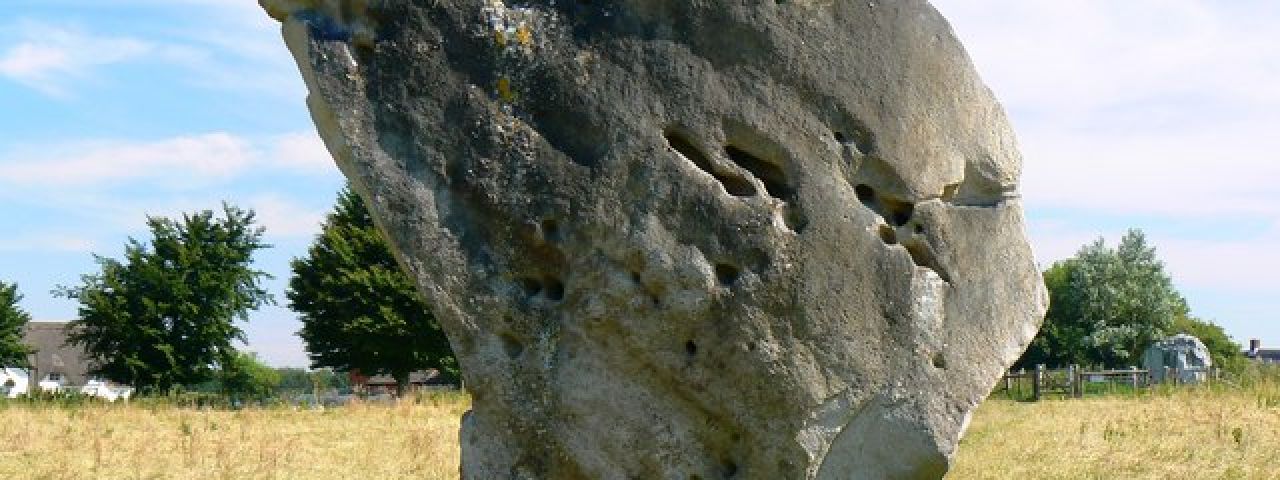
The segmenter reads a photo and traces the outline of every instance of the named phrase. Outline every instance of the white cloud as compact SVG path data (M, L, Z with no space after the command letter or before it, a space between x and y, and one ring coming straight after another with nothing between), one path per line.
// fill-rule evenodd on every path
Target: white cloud
M303 133L299 132L277 136L272 141L269 157L271 161L281 166L295 169L299 171L324 172L334 172L337 168L332 157L320 138L313 132Z
M55 233L34 233L0 237L0 252L91 252L94 248L94 241L75 234Z
M1211 2L1200 0L1076 0L1069 2L1045 0L935 0L935 4L949 18L986 80L1010 110L1026 157L1023 189L1030 210L1046 208L1182 218L1195 217L1210 219L1228 216L1264 222L1280 221L1280 191L1273 184L1280 175L1280 135L1280 89L1274 88L1280 72L1280 2Z
M83 141L66 144L26 145L9 152L0 152L0 185L8 184L13 188L25 188L55 186L70 187L109 186L139 182L164 188L183 187L229 181L252 170L311 175L331 174L337 170L318 137L313 133L290 133L255 141L225 132L215 132L150 141Z
M1191 239L1157 235L1152 239L1159 246L1159 254L1166 262L1169 273L1181 286L1208 291L1218 291L1238 295L1248 295L1273 301L1276 290L1274 272L1280 271L1280 251L1276 248L1280 243L1280 224L1276 224L1269 230L1257 235L1230 236L1226 238L1206 239Z
M95 35L75 29L28 21L10 27L21 40L0 55L0 75L51 96L64 97L70 95L67 84L72 80L86 77L96 67L128 61L146 55L154 50L154 45L133 38Z
M247 206L256 212L259 223L266 228L267 235L281 237L302 237L314 235L320 231L320 226L327 211L323 210L310 209L289 198L275 194L268 194L253 197L248 199Z
M69 146L49 146L42 148L23 148L24 155L11 154L0 158L0 183L11 183L21 185L45 185L78 186L105 184L148 178L187 183L223 179L240 172L250 163L254 153L249 143L243 139L226 133L211 133L147 142L123 142L119 141L87 142Z
M159 72L177 73L183 82L193 86L224 91L266 93L277 97L298 98L305 94L301 80L279 35L279 25L268 17L253 0L114 1L109 4L71 0L49 0L41 6L55 5L82 12L98 10L108 12L140 7L164 25L123 34L95 32L82 27L26 18L0 25L0 45L7 43L12 46L0 49L0 79L7 79L59 99L74 99L83 83L98 81L109 74L107 67L122 64L140 64Z
M1200 95L1224 101L1253 103L1262 100L1273 102L1280 100L1280 93L1270 88L1280 67L1276 60L1280 32L1273 26L1280 17L1280 3L1253 1L1233 3L1192 0L1074 0L1068 3L1054 0L934 0L934 4L948 17L987 80L1001 97L1015 107L1081 115L1086 119L1099 109L1145 99ZM1077 116L1058 119L1082 120Z
M1275 310L1274 272L1280 269L1280 156L1280 89L1275 88L1280 68L1280 2L1261 0L1222 1L1188 0L932 0L954 27L987 83L1010 112L1025 155L1022 189L1028 213L1028 230L1041 265L1072 255L1083 245L1103 235L1114 245L1125 226L1142 227L1197 314L1217 319L1239 338L1258 336L1280 339L1280 327L1260 320L1256 313Z

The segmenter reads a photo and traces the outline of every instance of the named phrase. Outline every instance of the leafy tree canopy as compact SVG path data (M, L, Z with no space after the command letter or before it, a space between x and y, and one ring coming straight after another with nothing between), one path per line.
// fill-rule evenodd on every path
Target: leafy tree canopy
M1109 248L1102 239L1084 247L1072 258L1055 263L1044 274L1051 301L1043 327L1018 364L1027 367L1035 364L1062 365L1073 363L1112 366L1136 365L1140 363L1143 350L1153 342L1174 332L1176 319L1186 317L1188 313L1186 302L1176 290L1162 263L1140 230L1130 229L1115 249Z
M409 372L434 367L451 379L457 376L456 362L446 336L419 295L411 278L403 272L359 196L346 187L339 195L335 210L327 217L322 230L304 257L291 262L293 273L286 295L291 308L300 314L303 326L299 333L306 345L313 367L331 367L341 372L357 369L366 374L391 374L402 387L407 383Z
M328 368L315 369L309 371L303 368L286 367L276 369L282 378L278 388L282 391L307 392L326 391L332 389L344 390L350 387L347 375L336 372Z
M28 363L28 355L34 351L24 344L24 334L25 328L30 319L30 315L19 307L18 303L23 298L17 289L17 285L0 282L0 366L19 367L26 367Z
M270 397L281 381L281 376L279 372L263 364L252 354L244 352L234 352L228 361L221 365L216 376L217 383L222 393L233 398L250 399L262 399Z
M211 380L216 365L229 365L238 360L231 342L245 339L235 320L247 320L248 312L273 300L260 283L270 275L252 268L253 253L268 246L262 242L263 229L255 225L255 213L224 204L221 217L210 211L182 215L181 220L150 216L146 222L153 239L148 243L129 238L121 261L94 255L101 272L82 276L80 286L58 288L57 294L80 302L79 318L70 324L69 342L83 346L94 365L93 372L115 381L132 385L142 390L166 391L176 386L196 384Z

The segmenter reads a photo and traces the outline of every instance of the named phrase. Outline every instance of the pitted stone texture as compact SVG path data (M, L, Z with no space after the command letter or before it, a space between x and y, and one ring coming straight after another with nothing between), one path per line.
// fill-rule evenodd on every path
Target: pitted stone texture
M1206 381L1209 377L1209 370L1212 365L1212 359L1208 349L1201 340L1194 336L1185 334L1178 334L1154 343L1144 352L1143 359L1144 366L1150 373L1152 381L1157 382L1172 381L1174 375L1179 382L1196 384Z
M522 478L811 479L941 477L972 410L1034 335L1047 302L1024 232L1016 185L1021 162L1005 115L978 77L944 19L924 1L744 1L630 0L509 3L453 0L385 1L262 1L278 20L310 89L309 107L331 153L362 195L449 333L475 404L462 425L464 479Z

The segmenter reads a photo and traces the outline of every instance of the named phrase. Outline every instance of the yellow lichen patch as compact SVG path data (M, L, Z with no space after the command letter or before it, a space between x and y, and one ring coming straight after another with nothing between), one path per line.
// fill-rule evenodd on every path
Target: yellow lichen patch
M515 33L516 42L523 46L529 46L532 42L532 30L524 23L520 24Z
M494 33L494 42L497 47L502 48L506 46L507 40L506 35L504 31L500 29L495 29L493 33Z
M514 101L516 97L515 91L513 89L510 80L504 76L497 81L497 92L500 98L505 102L510 103Z

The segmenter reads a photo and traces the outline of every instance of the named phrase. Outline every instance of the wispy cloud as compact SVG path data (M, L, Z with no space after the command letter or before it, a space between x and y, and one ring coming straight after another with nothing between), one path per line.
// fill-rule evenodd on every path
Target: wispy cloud
M25 145L8 152L0 152L0 185L8 184L13 188L115 186L131 182L136 183L184 186L226 181L251 170L311 174L331 174L336 169L322 143L314 133L294 133L254 140L224 132L215 132L149 141L80 141L65 145Z
M220 0L216 1L136 2L125 1L111 2L110 9L147 8L156 19L177 18L170 26L114 32L102 32L100 24L91 29L72 22L55 22L43 17L28 16L0 25L0 47L0 63L0 77L62 100L77 98L81 87L113 76L112 66L139 65L179 74L183 81L193 86L224 91L255 92L291 97L303 94L302 86L279 36L279 28L251 0ZM109 9L98 2L50 1L49 4L73 6L81 10ZM170 17L155 14L168 11Z
M986 80L1011 111L1026 156L1024 190L1030 209L1052 208L1125 214L1263 222L1280 221L1280 190L1274 186L1280 167L1274 152L1280 151L1280 90L1274 87L1280 75L1280 3L1253 0L1228 3L1197 0L1081 0L1066 2L1043 0L937 0L933 1L952 22Z
M70 95L68 86L71 81L85 78L97 67L124 62L144 56L155 49L154 45L134 38L96 35L81 30L28 21L22 21L11 27L17 34L18 42L0 55L0 75L51 96L66 97Z
M92 252L95 245L93 241L78 234L56 233L38 233L34 234L22 234L0 237L0 252Z
M323 143L315 133L311 132L285 134L272 138L270 142L269 151L265 156L281 168L288 168L303 172L332 172L336 170L335 163Z
M90 141L68 146L25 147L0 159L0 182L20 185L69 186L103 185L140 179L187 180L183 183L224 179L243 170L250 162L254 154L249 143L243 139L226 133L211 133L146 142Z
M327 210L308 208L289 198L278 194L267 194L252 197L248 199L247 206L255 211L261 224L265 227L269 235L281 237L302 237L314 235L320 231L320 227Z
M1199 315L1218 318L1236 335L1280 337L1280 329L1255 318L1251 312L1274 310L1272 273L1280 267L1280 190L1275 184L1280 177L1280 136L1280 89L1274 88L1280 72L1280 3L1262 0L1215 2L1203 0L931 0L950 21L985 79L1010 112L1025 155L1023 185L1031 236L1041 264L1073 255L1080 246L1102 235L1114 243L1128 226L1142 228Z
M192 211L216 208L223 199L232 198L237 205L254 209L271 237L301 237L315 234L331 199L325 198L323 207L315 207L280 185L280 179L292 179L304 184L331 185L338 172L316 134L299 132L252 139L224 132L216 132L147 141L85 141L59 145L28 145L0 154L0 202L14 208L24 205L53 213L64 222L82 222L104 232L122 232L137 229L144 215L173 216ZM43 248L82 249L87 244L48 240L44 237L18 237L0 241L0 250L32 249L45 242Z

